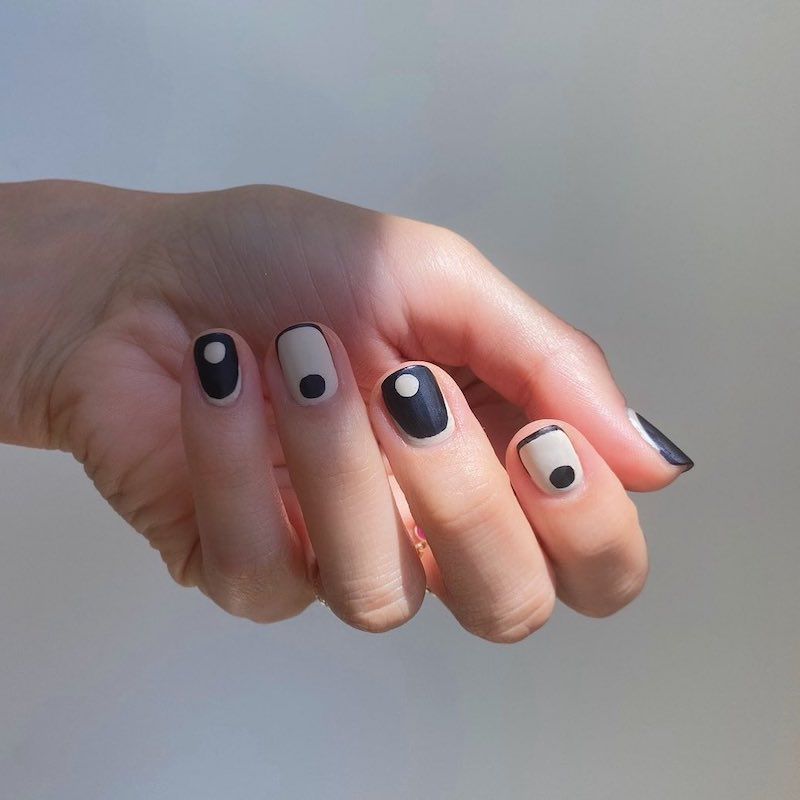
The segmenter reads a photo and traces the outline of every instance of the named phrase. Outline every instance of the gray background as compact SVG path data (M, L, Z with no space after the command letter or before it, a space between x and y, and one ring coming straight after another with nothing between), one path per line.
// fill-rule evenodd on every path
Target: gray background
M64 455L0 447L0 796L11 798L486 798L795 798L800 791L800 635L797 435L800 6L795 2L242 2L9 2L0 5L0 178L70 177L157 190L193 190L256 182L281 183L454 227L550 307L601 341L627 398L689 451L698 467L663 493L639 498L654 568L644 597L613 619L590 622L561 607L542 632L516 647L493 646L467 636L432 599L406 628L376 638L347 629L319 606L292 622L261 628L227 617L198 594L172 586L156 554L97 498L79 466Z

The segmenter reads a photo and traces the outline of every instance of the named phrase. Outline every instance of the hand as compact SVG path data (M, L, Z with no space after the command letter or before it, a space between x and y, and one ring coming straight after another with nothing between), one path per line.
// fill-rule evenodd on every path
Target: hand
M646 550L634 507L624 490L658 490L692 465L687 456L647 422L629 412L596 343L533 301L495 269L471 244L449 230L273 185L191 195L151 195L80 184L48 183L5 188L0 252L11 253L1 311L10 321L3 374L10 375L0 428L4 440L72 451L109 503L160 552L172 576L183 585L196 585L229 612L264 622L290 617L314 599L314 585L341 619L366 630L385 630L408 620L421 605L427 583L468 630L493 641L517 641L546 622L556 597L589 615L606 615L627 603L641 590L647 571ZM326 389L311 385L305 400L298 381L306 374L327 377ZM281 330L305 321L316 325L288 333L278 353L273 342ZM411 530L424 528L427 544L419 558Z

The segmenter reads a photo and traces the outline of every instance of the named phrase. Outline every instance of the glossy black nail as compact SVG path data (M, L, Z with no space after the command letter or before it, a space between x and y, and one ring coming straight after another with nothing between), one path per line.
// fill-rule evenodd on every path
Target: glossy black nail
M237 351L233 338L226 333L210 333L198 337L194 345L194 358L201 385L210 403L221 405L232 402L238 394L240 386L240 375Z
M694 466L693 460L661 431L637 412L632 409L628 409L628 414L630 421L645 441L658 451L669 464L683 467L686 472Z
M405 438L415 444L428 444L446 437L452 431L453 421L438 384L431 370L422 365L412 365L397 371L382 381L382 396L386 406Z

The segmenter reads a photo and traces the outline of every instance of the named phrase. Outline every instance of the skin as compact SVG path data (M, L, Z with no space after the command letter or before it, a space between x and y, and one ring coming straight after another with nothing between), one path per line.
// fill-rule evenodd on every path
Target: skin
M158 550L176 582L199 588L230 613L267 623L297 614L320 594L342 620L363 630L384 631L413 617L430 586L467 630L494 642L519 641L546 622L557 596L581 613L604 617L638 595L647 574L647 556L635 509L625 490L658 490L681 474L635 433L600 348L588 337L551 313L509 281L470 243L447 229L276 186L254 186L201 194L157 195L71 182L47 181L0 186L0 369L0 441L72 452L107 501ZM455 433L431 448L414 448L400 437L380 398L380 380L406 363L428 363L454 413ZM272 343L283 327L309 320L322 326L333 353L341 387L329 402L308 408L291 402ZM547 423L564 428L584 465L585 483L573 492L550 497L533 485L516 454L516 441ZM237 342L243 390L226 408L208 404L199 385L190 350L195 337L210 330L229 332ZM408 534L415 521L426 531L428 545L419 556Z

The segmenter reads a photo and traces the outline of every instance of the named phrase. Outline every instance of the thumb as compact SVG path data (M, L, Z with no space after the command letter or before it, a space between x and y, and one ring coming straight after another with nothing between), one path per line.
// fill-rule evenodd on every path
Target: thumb
M595 341L542 306L497 270L471 243L447 230L444 247L437 241L434 266L408 275L405 291L410 340L416 356L450 366L468 366L477 376L514 405L521 407L530 419L559 418L577 427L589 440L629 490L646 491L662 488L694 465L690 458L657 428L628 407L612 376L603 352Z

